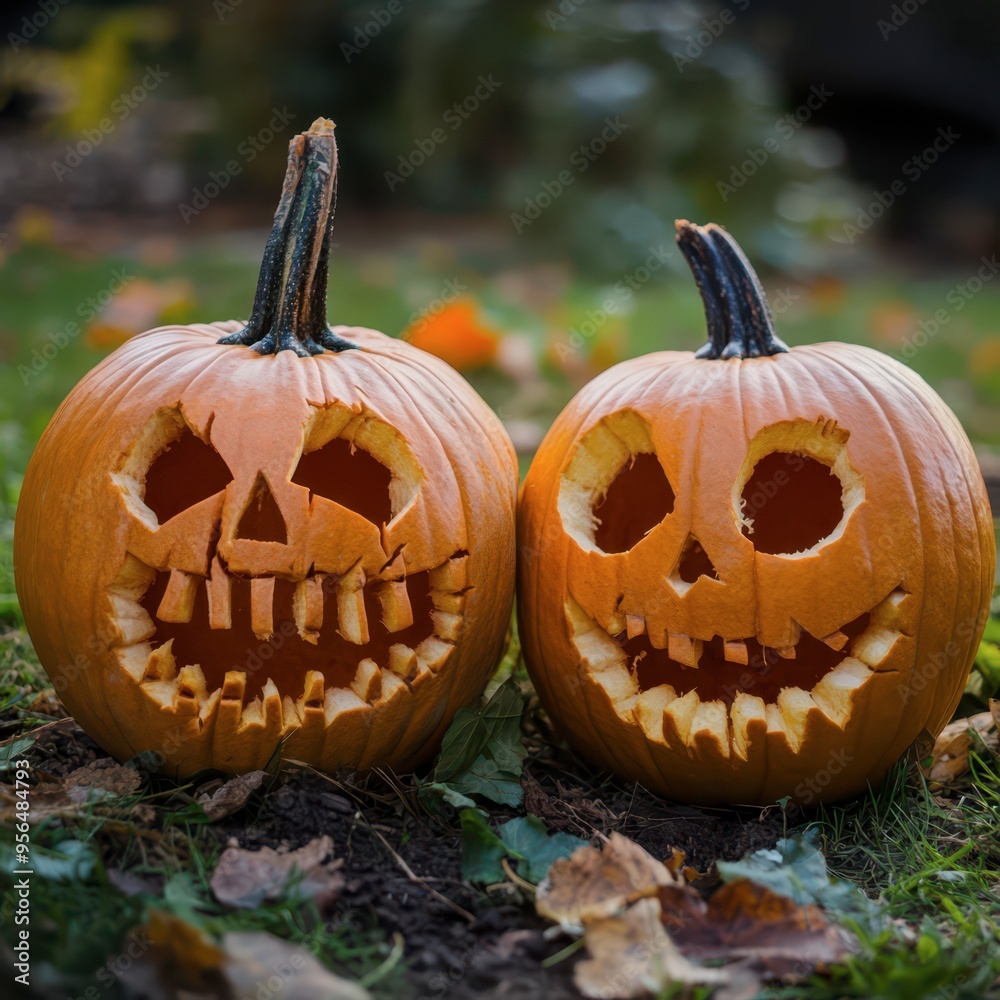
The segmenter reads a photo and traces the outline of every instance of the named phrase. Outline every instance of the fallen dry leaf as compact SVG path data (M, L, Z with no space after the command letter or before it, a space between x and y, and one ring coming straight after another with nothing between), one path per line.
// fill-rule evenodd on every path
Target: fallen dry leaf
M70 818L80 815L87 807L103 800L113 806L116 799L129 795L139 787L143 778L137 771L119 764L110 758L102 758L76 769L64 778L40 781L30 790L28 823L37 824L51 818ZM16 797L10 786L0 784L0 822L14 822Z
M614 831L601 850L587 846L577 849L570 857L556 860L552 865L546 878L539 884L536 897L536 909L540 915L564 925L580 925L586 921L614 915L630 903L642 898L655 895L660 887L676 885L681 881L663 864L634 842Z
M788 978L799 979L834 963L842 961L851 953L846 933L828 921L816 905L802 906L790 899L746 879L736 879L720 887L706 903L694 904L690 895L684 897L682 909L675 908L676 897L671 897L669 888L660 894L662 918L673 939L685 955L702 959L745 962L763 979Z
M994 721L994 725L1000 730L1000 699L990 699L989 704L990 711Z
M142 996L152 1000L176 1000L181 997L243 1000L266 997L270 1000L370 1000L370 995L362 988L331 973L303 948L262 932L226 933L218 944L202 930L171 914L154 909L146 923L131 932L130 939L137 943L134 960L115 967L115 975L131 996Z
M72 800L76 801L83 792L82 801L87 801L89 790L94 789L111 795L124 796L133 793L142 782L142 777L137 770L122 765L110 758L102 758L76 769L68 774L63 783Z
M692 866L686 864L686 853L678 848L673 847L669 858L664 859L664 865L673 873L681 877L689 883L694 883L708 878L707 874L700 872Z
M665 931L661 921L660 904L657 899L645 898L637 901L620 915L588 922L585 929L585 941L590 958L578 962L574 970L574 983L584 996L595 998L632 998L659 995L675 984L721 985L730 979L725 970L702 968L685 958Z
M230 779L210 792L202 792L195 798L210 821L214 822L237 812L245 806L253 792L260 788L267 776L266 771L256 770Z
M224 959L224 954L215 942L202 930L176 916L161 910L155 909L150 912L147 922L141 929L150 945L162 950L167 957L188 972L190 976L186 981L193 982L200 980L205 973L218 968Z
M252 998L265 995L271 1000L370 1000L370 994L360 986L331 972L303 948L266 933L254 932L231 932L222 936L222 947L226 957L223 973L235 998Z
M266 847L256 850L247 850L231 845L223 853L209 883L218 902L237 908L254 908L266 901L280 899L292 885L299 896L314 898L321 912L335 900L344 886L344 877L341 871L343 860L333 858L333 841L327 836L323 836L294 851L282 852Z
M931 782L946 786L969 771L969 752L973 744L972 730L978 734L989 747L998 748L998 724L994 716L991 702L991 711L956 720L948 724L938 736L933 748L930 766L921 769Z

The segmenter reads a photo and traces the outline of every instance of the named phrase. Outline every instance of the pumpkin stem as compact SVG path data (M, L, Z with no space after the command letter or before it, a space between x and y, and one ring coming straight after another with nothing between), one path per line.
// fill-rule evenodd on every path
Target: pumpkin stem
M318 118L306 133L295 136L289 143L288 165L272 231L265 247L252 312L246 327L219 340L220 344L245 345L261 354L275 354L288 349L303 357L322 353L326 350L339 352L358 346L336 335L326 323L326 300L329 256L336 199L338 157L333 122Z
M714 223L701 227L684 220L676 220L677 243L693 273L704 303L709 339L696 353L696 357L712 359L746 358L772 355L788 351L788 346L776 336L765 294L758 277L739 245L726 230Z

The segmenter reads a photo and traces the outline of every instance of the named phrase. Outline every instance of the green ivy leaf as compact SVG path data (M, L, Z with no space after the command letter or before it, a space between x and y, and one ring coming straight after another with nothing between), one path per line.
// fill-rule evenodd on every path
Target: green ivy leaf
M561 858L567 857L588 842L564 832L558 832L550 835L544 823L538 816L529 815L509 820L497 830L500 839L511 855L522 860L518 867L518 874L530 882L537 884L545 878L552 863Z
M524 700L515 681L511 678L499 686L485 706L477 709L462 709L457 713L442 742L442 747L429 789L440 789L445 785L456 798L450 801L456 805L465 805L469 796L479 795L504 805L518 806L523 796L520 780L526 751L521 740L520 724L524 709Z
M503 881L505 877L501 863L503 859L508 853L506 846L488 824L485 814L479 809L469 808L461 811L460 816L462 832L462 855L461 872L464 879L487 884Z
M517 817L503 824L495 832L490 826L486 815L481 809L465 809L460 814L462 829L462 876L473 881L488 883L501 881L506 877L501 863L505 857L517 862L518 875L535 885L542 880L555 860L568 856L588 842L562 832L550 835L542 820L534 815Z
M817 844L816 830L808 830L802 835L779 840L774 849L759 850L736 862L716 861L716 867L724 882L745 878L793 900L800 905L816 904L838 915L853 918L874 927L878 922L876 906L857 885L829 876L825 857Z

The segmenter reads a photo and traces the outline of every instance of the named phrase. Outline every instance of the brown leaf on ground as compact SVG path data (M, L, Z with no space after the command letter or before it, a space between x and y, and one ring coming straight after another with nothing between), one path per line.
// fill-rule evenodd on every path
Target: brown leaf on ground
M143 779L137 770L122 765L110 758L102 758L74 770L62 782L72 801L87 801L90 797L89 793L92 788L111 795L125 796L137 790Z
M674 985L721 985L728 982L730 977L725 970L702 968L685 958L665 931L660 918L660 902L656 899L645 898L636 902L620 915L596 920L586 924L585 940L590 958L579 961L574 970L574 982L584 997L603 998L633 998L661 994Z
M135 928L129 935L130 944L122 951L130 960L115 963L112 972L126 995L151 1000L175 1000L182 997L205 997L226 998L227 986L220 971L225 960L225 953L205 932L180 918L161 910L154 909L149 913L146 923Z
M213 822L231 815L244 807L252 794L261 787L267 776L265 771L257 770L231 778L219 786L199 793L196 798L209 820Z
M254 932L232 932L223 935L222 946L226 959L223 974L235 998L261 996L262 986L270 1000L370 1000L370 994L360 986L331 972L303 948L266 933Z
M137 790L143 778L136 770L122 766L110 758L102 758L77 768L64 778L40 781L32 787L28 802L28 822L34 825L51 818L69 819L78 816L97 802L115 806L116 800ZM0 784L0 822L15 822L16 797L9 785Z
M989 704L990 712L993 718L995 727L1000 731L1000 699L990 699Z
M978 733L986 745L996 750L1000 744L997 733L998 724L992 710L948 723L939 735L934 745L930 766L922 768L924 774L936 785L947 785L969 771L969 751L974 746L972 732Z
M150 945L161 950L168 959L175 963L186 972L185 981L191 983L199 982L206 973L219 968L224 959L224 953L214 941L202 930L176 916L161 910L153 909L146 923L141 929Z
M556 860L552 865L547 876L537 888L536 909L540 915L562 924L578 925L586 921L613 915L633 901L655 895L660 887L678 884L680 880L663 864L638 845L621 834L613 832L601 850L588 846L579 848L568 858Z
M134 960L116 967L115 974L130 995L143 996L151 1000L176 1000L180 997L232 1000L265 996L273 1000L370 1000L370 995L361 987L330 972L303 948L263 932L226 933L218 945L200 929L170 914L154 909L146 924L135 929L129 937L136 944L126 952Z
M231 845L223 853L209 883L218 902L237 908L254 908L266 901L280 899L291 889L300 897L313 897L321 911L334 902L343 888L345 880L341 869L343 860L333 858L333 841L327 836L323 836L294 851L283 852L265 847L258 850L247 850Z
M690 897L683 898L683 908L677 908L668 888L660 896L664 922L677 945L687 956L706 960L745 961L763 979L792 977L798 979L845 959L850 953L849 939L841 929L829 923L820 909L813 905L803 906L762 886L744 879L737 879L720 887L705 904L693 905Z

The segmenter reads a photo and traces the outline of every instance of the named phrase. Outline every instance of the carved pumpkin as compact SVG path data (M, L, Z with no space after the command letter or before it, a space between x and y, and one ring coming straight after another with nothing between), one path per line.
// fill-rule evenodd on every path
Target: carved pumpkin
M503 649L513 595L516 462L501 424L465 381L444 363L398 340L367 329L326 327L326 281L337 161L332 123L320 121L290 143L289 168L249 322L160 328L132 339L85 377L61 406L36 449L25 479L17 521L18 592L38 654L68 708L95 740L120 759L156 750L171 773L183 776L209 766L234 773L261 767L277 752L328 769L386 764L404 769L430 754L456 710L479 696Z
M671 798L702 803L768 803L787 795L802 802L845 797L878 780L924 728L937 734L957 705L984 625L994 574L995 544L987 495L970 444L954 416L927 385L904 365L865 347L836 343L788 348L775 337L762 288L738 246L721 228L678 223L678 242L697 279L707 311L709 342L697 353L665 352L620 363L588 384L560 415L538 451L521 491L519 510L519 620L526 661L543 704L562 733L586 756Z

